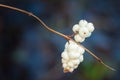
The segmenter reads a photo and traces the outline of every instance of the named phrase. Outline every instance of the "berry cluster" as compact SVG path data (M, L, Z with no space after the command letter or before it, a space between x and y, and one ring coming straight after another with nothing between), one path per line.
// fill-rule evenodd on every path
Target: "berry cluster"
M80 20L79 23L80 24L76 24L72 27L74 28L72 29L75 34L74 38L76 42L83 42L85 39L86 38L91 36L91 34L94 30L94 25L91 23L89 23L85 20Z
M85 51L85 49L76 43L72 40L70 40L65 44L65 48L61 55L62 57L62 63L64 70L64 72L72 72L75 71L73 70L77 68L81 61L82 63L83 59L83 54ZM76 42L82 42L86 39L85 38L89 37L94 30L94 27L92 23L89 23L85 20L80 20L79 24L74 25L73 28L73 32L75 33L74 38Z
M73 70L77 68L81 61L82 63L83 59L83 53L85 52L84 48L83 48L73 41L71 40L70 40L65 44L65 48L61 55L62 57L62 62L64 70L64 72L73 72Z

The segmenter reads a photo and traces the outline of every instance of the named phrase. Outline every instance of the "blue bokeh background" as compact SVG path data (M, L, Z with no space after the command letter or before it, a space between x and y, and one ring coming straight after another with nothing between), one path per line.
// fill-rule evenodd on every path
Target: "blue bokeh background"
M0 43L1 41L0 50L0 80L120 80L120 24L120 1L118 0L0 0L0 3L16 7L22 9L26 10L33 13L43 20L44 22L52 28L67 35L68 35L72 34L72 27L73 25L78 23L80 19L84 19L88 21L88 22L92 22L95 26L95 30L90 38L87 38L83 45L90 50L96 55L100 57L107 64L111 66L117 70L116 72L112 71L109 70L95 60L92 56L87 53L84 54L84 62L79 65L78 69L77 69L72 73L70 73L64 74L62 70L61 58L61 54L64 49L64 47L66 40L60 36L50 32L47 30L42 26L36 20L31 17L21 13L8 9L7 9L0 7Z

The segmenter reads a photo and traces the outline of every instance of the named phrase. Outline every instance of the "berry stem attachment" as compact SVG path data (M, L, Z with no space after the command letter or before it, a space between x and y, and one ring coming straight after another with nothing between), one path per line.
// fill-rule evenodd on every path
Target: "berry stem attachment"
M68 35L71 39L73 37L78 33L74 33L70 35Z

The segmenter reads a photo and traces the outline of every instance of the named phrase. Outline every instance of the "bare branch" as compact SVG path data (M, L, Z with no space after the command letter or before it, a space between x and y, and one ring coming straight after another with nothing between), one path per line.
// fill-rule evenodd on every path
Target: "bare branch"
M81 48L82 47L91 55L99 62L109 69L113 71L117 71L115 69L105 64L102 60L103 59L101 59L94 54L89 50L80 44Z
M6 8L14 10L28 15L31 16L41 23L42 25L43 26L48 30L63 37L68 40L71 39L69 37L59 32L54 30L49 27L39 18L35 15L30 12L24 10L14 7L2 4L0 4L0 6Z
M35 15L30 12L24 10L14 7L2 4L0 4L0 6L6 8L14 10L28 15L34 18L39 22L41 23L43 27L44 27L48 30L63 37L68 40L70 40L70 39L77 43L77 45L78 43L80 47L81 46L91 55L99 62L105 66L109 69L115 71L116 71L116 70L107 65L98 57L89 50L80 44L75 41L71 38L74 34L70 37L66 35L64 35L64 34L54 30L55 29L52 29L45 24L42 20Z

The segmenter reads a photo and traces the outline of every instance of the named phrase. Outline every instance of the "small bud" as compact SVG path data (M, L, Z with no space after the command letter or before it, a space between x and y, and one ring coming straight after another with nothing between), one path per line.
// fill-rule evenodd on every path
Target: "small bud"
M64 73L71 72L73 72L74 69L69 67L65 67L67 68L64 68Z

